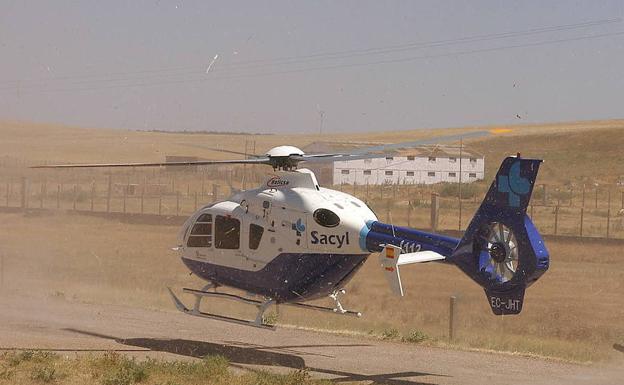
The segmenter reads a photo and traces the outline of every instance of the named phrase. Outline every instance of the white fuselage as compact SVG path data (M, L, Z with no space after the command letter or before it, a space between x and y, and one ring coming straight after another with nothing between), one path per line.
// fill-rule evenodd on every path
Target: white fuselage
M278 256L285 253L304 254L369 254L363 236L367 224L378 219L364 202L346 193L320 187L314 174L305 168L294 171L279 171L269 178L262 187L237 193L227 200L203 207L189 218L180 233L179 248L183 258L248 271L258 271Z

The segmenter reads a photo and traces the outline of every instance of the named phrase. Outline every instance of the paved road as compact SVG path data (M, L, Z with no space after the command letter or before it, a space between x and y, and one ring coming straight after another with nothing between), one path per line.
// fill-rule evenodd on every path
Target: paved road
M18 297L0 293L0 348L38 348L78 350L120 350L134 355L184 359L212 354L226 355L233 365L239 367L271 367L278 370L307 367L315 376L343 381L361 381L365 383L405 385L414 384L559 384L563 385L586 384L624 384L624 361L606 366L583 366L501 354L456 351L348 337L284 328L273 332L187 316L174 311L168 312L132 308L123 306L75 303L55 298Z

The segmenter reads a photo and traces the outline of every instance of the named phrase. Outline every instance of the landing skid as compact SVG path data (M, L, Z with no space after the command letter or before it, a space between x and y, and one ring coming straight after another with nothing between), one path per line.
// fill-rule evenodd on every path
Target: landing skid
M275 325L266 323L264 319L264 314L271 305L279 304L272 299L268 298L263 301L253 299L233 294L206 291L217 286L212 284L208 284L200 290L187 288L183 288L183 292L195 295L195 302L193 308L189 309L174 293L171 288L167 288L177 309L182 312L189 315L249 326L270 330L275 330ZM201 300L206 297L213 297L235 301L250 305L256 306L258 310L255 320L246 320L210 313L202 312L200 309ZM361 317L362 313L344 309L339 300L338 295L346 293L343 289L328 296L335 301L336 307L334 308L320 306L303 303L279 303L283 305L311 310L327 312L342 315Z
M210 292L204 291L213 286L200 290L184 288L182 292L193 294L196 298L193 309L187 308L184 304L173 292L170 287L168 289L170 294L177 309L186 314L199 317L213 319L238 324L266 329L270 330L274 330L276 326L264 323L264 313L273 302L273 300L269 299L265 301L261 301L250 299L235 295L226 293ZM243 303L255 305L258 309L258 313L255 320L246 320L209 313L203 312L198 308L203 297L216 297L243 302Z

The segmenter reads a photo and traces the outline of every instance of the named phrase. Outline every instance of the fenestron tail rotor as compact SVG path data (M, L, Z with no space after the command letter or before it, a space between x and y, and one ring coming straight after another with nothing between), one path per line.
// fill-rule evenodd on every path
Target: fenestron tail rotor
M510 281L516 272L518 267L518 244L515 236L510 228L499 222L492 222L483 231L481 238L481 250L479 254L479 268L490 276L490 278L499 283L504 283Z

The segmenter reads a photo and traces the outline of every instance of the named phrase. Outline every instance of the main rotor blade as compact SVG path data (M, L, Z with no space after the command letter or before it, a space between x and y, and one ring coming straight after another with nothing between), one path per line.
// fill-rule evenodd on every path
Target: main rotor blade
M309 158L317 159L320 158L332 158L345 156L349 156L351 154L343 153L327 153L325 154L314 154L294 155L290 157L292 157L301 160L306 160Z
M184 166L207 165L234 164L266 164L271 165L270 158L259 158L257 159L233 160L207 160L203 161L169 162L141 163L118 163L70 164L44 165L32 166L29 168L93 168L116 167L151 167L174 166Z
M319 157L308 156L307 154L303 156L291 156L291 158L301 161L314 162L314 163L344 161L356 160L377 158L385 156L383 154L375 153L368 154L323 154L323 156Z
M179 145L204 149L217 152L227 153L246 156L257 158L263 157L263 155L259 155L247 153L236 151L217 148L210 147L199 144L183 143L176 143Z
M426 139L390 144L386 144L375 146L354 149L348 153L358 155L373 152L384 152L397 149L418 147L419 146L429 144L436 144L444 142L451 142L465 139L488 136L494 133L491 131L474 131L461 134L434 137Z

